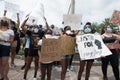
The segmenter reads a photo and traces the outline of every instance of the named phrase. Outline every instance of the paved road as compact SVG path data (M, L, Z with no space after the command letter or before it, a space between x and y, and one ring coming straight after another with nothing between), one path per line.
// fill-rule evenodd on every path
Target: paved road
M25 62L21 59L15 59L15 64L18 66L14 68L10 68L9 75L8 75L10 79L11 80L22 80L23 76L24 70L19 69L21 68L21 67L24 63ZM90 80L102 80L101 66L99 65L96 66L94 65L91 70ZM73 71L71 71L67 72L66 77L66 79L64 80L77 80L77 75L79 67L79 65L77 64L73 65L75 66L71 66L73 67ZM52 80L60 80L60 76L61 68L60 66L58 67L53 67L52 74ZM34 66L33 62L31 66L31 67L28 73L28 80L33 80ZM115 80L113 75L111 67L109 65L108 70L108 76L109 80ZM85 74L85 70L82 77L82 80L84 80ZM39 78L40 73L38 73L38 80L40 80L40 76Z

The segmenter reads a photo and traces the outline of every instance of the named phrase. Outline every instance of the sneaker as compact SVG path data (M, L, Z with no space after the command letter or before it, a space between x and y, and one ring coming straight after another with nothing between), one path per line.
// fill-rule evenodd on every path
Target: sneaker
M68 68L70 67L68 67L67 69L68 73L69 71L73 71L73 67Z
M73 71L73 67L71 67L70 70Z
M24 69L26 65L23 65L21 68L22 71Z
M67 72L69 72L71 70L67 68Z
M37 80L36 76L35 78L34 76L33 80Z
M10 64L11 69L12 68L15 68L17 66L14 64Z
M108 80L108 78L107 77L103 77L103 80Z

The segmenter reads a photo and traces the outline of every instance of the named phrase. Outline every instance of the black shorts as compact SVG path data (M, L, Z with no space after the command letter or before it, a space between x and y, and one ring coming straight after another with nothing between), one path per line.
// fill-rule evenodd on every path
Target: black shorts
M34 56L32 57L36 56L40 56L38 54L38 49L35 49L31 50L27 48L25 48L25 57L30 56Z
M0 45L0 57L9 57L10 55L10 46Z
M53 61L52 63L42 63L41 62L40 67L46 68L53 65Z

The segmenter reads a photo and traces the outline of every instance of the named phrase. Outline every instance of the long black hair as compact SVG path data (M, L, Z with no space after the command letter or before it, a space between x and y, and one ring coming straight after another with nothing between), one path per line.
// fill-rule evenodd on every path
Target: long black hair
M4 26L9 27L9 24L7 20L1 20L0 22L0 26Z

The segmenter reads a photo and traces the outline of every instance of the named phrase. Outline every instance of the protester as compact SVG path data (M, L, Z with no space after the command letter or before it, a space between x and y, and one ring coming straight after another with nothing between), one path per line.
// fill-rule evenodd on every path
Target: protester
M20 27L19 29L20 24L20 20L19 13L17 13L17 23L16 24L17 32L16 36L17 34L17 45L16 50L16 54L18 54L20 49L21 44L20 39Z
M23 22L21 26L22 30L20 32L20 36L21 40L23 43L23 48L25 44L25 37L27 30L27 26L29 26L25 23L28 21L29 17L27 15L26 18ZM24 53L25 61L24 65L20 68L23 69L24 69L27 63L27 53Z
M31 63L33 59L34 57L35 59L34 58L35 69L34 76L34 80L37 80L37 76L38 66L38 62L39 58L38 53L38 46L37 48L38 39L36 35L33 36L31 31L27 30L25 40L25 54L28 54L26 55L27 57L27 62L25 67L24 76L24 80L28 79L27 78L27 74L30 67Z
M41 76L41 80L45 80L45 77L47 73L47 80L51 80L51 75L52 69L53 61L44 62L40 61L39 60L40 64ZM45 35L44 38L49 39L53 38L52 35L52 30L48 29L45 31ZM41 51L42 42L42 38L41 41L40 39L38 43L39 47L39 55Z
M65 80L65 77L67 69L68 66L72 57L72 55L62 55L61 58L61 64L62 68L61 75L61 80ZM65 26L64 28L63 37L65 37L69 36L74 37L75 36L71 31L71 27L69 26Z
M120 39L119 36L120 38L120 36L116 34L113 33L112 28L108 25L106 25L102 30L102 36L103 40L106 45L110 50L112 53L112 55L107 55L109 56L103 57L101 58L102 62L102 66L103 80L108 80L107 73L107 68L109 63L109 61L112 67L113 72L116 80L120 80L119 75L119 57L116 50L117 49L114 44L118 44L116 43L120 44L118 43Z
M85 80L89 80L90 72L92 66L94 61L94 59L90 59L88 60L80 60L80 66L78 74L78 80L81 80L82 74L84 70L85 64L86 66L86 71ZM93 33L94 35L94 29L92 27L90 22L87 22L84 27L83 32L84 30L84 34Z
M9 19L6 17L2 17L2 19L0 21L0 33L1 31L0 38L0 79L3 80L9 80L8 76L9 68L9 63L8 60L9 62L10 51L11 43L13 42L14 38L14 34L13 29L12 31L9 27Z
M19 35L19 13L17 13L17 20L18 18L17 23L11 20L10 21L10 27L14 32L14 40L12 44L11 42L11 60L10 67L12 68L16 67L15 63L14 63L16 52L16 48L18 51L17 52L20 50L17 48L21 46L17 44L20 43L18 41L20 40Z
M13 68L17 66L15 64L14 61L16 53L17 41L18 36L17 33L17 28L15 28L16 23L14 21L10 21L11 27L11 28L14 32L14 40L12 44L11 42L11 60L10 67Z

